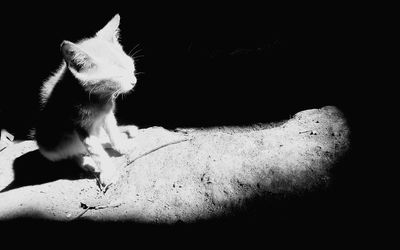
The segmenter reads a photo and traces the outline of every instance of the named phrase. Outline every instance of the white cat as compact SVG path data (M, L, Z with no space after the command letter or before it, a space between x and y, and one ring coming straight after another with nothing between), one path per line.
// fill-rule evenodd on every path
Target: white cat
M65 41L60 45L64 60L58 71L44 83L41 91L42 105L38 124L36 128L36 140L42 155L52 161L56 161L68 158L78 159L83 168L100 173L100 181L103 186L107 186L117 181L118 177L116 168L99 140L99 133L104 129L107 134L114 149L121 153L125 152L124 140L126 140L120 131L114 114L115 106L115 98L121 93L130 92L136 83L134 60L125 53L118 40L120 16L118 14L92 38L84 39L76 43Z

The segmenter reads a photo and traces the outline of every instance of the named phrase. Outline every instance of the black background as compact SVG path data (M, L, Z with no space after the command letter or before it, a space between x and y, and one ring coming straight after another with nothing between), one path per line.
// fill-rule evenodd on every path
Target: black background
M100 29L118 12L121 16L121 42L127 53L137 45L137 59L138 83L134 92L119 100L117 117L121 124L135 124L140 127L163 126L168 128L181 127L202 127L224 125L248 125L288 119L298 111L330 105L338 106L351 119L353 91L357 83L349 73L353 69L354 28L349 20L353 13L344 7L326 6L305 6L239 5L234 8L213 5L141 6L133 4L115 8L104 6L89 8L73 6L52 8L36 6L21 8L3 8L3 12L13 13L11 17L2 16L3 34L1 41L3 67L2 92L0 105L1 125L18 138L23 140L34 125L38 110L38 91L43 81L57 69L62 59L59 50L60 43L64 40L76 41L93 35Z
M106 4L87 7L61 2L53 6L29 6L5 7L1 9L2 37L2 73L0 109L0 126L5 128L19 139L24 139L34 125L38 110L38 93L42 82L57 69L61 61L59 46L63 40L75 41L93 35L100 29L118 12L121 16L121 42L127 53L137 45L137 71L142 73L138 75L138 82L135 91L118 101L117 118L121 124L135 124L142 128L151 126L176 127L205 127L225 125L248 125L281 121L289 118L299 111L333 105L343 111L351 127L354 128L355 116L361 86L355 74L359 45L354 38L358 36L357 11L345 5L339 6L296 5L276 6L268 3L260 4L248 3L220 5L212 4L168 4L140 5L136 2L115 7ZM357 205L361 192L356 186L355 178L357 171L354 159L354 140L351 154L340 163L337 173L338 180L328 196L317 200L312 205L324 203L323 210L312 218L304 218L298 222L319 222L322 231L334 226L344 226L341 230L351 230L348 225L356 223ZM289 226L296 226L300 233L302 225L292 222ZM273 218L263 214L263 222ZM352 139L358 132L352 128ZM279 224L278 219L273 220L275 226Z

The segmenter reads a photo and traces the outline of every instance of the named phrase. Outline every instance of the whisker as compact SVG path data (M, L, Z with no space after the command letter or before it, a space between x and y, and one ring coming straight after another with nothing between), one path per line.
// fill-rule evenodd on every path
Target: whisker
M144 57L144 55L138 55L137 56L133 56L131 57L135 60L138 58Z
M119 90L114 91L110 96L109 95L108 102L111 102L112 100L112 99L117 97L118 93Z
M129 51L128 55L132 54L130 53L132 52L139 46L140 46L139 42L136 46Z
M136 51L132 54L132 58L133 57L138 53L142 51L144 49L140 49Z
M94 86L89 90L89 95L88 93L89 97L89 102L90 100L90 96L95 89L96 87L96 85Z

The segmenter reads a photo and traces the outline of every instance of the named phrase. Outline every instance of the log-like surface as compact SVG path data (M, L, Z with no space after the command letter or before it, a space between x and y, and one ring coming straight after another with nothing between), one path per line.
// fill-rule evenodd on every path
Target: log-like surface
M119 167L120 178L117 184L110 187L105 194L100 191L94 178L90 177L68 161L55 164L50 163L41 157L34 141L26 141L9 146L0 153L0 201L0 220L24 217L37 217L60 221L88 219L98 221L127 221L161 223L190 222L206 220L223 216L227 217L253 209L260 204L270 204L288 197L300 197L316 191L325 190L331 183L331 171L335 164L350 147L349 136L350 132L345 118L339 110L334 107L328 106L320 109L306 110L298 113L291 119L275 127L190 129L178 131L169 131L159 127L153 127L140 130L136 138L130 139L132 147L129 156L111 155ZM163 147L132 162L138 156L162 145L177 141L181 142ZM97 209L89 209L83 214L86 205Z

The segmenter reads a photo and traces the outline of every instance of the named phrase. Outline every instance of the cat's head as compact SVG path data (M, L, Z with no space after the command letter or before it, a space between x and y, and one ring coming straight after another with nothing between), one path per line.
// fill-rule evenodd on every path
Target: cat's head
M86 89L92 93L105 94L111 94L116 95L120 93L124 93L130 91L135 85L137 80L135 76L135 67L133 59L123 51L123 49L119 42L119 29L120 17L117 13L114 18L105 25L94 37L83 40L77 43L73 43L68 41L63 41L61 45L61 49L64 59L67 64L68 68L73 74L83 85Z

